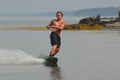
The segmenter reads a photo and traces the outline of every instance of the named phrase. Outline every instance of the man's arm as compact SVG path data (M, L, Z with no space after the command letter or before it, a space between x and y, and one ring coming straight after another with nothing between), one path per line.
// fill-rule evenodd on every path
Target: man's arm
M49 30L52 25L53 23L53 20L52 20L47 27Z

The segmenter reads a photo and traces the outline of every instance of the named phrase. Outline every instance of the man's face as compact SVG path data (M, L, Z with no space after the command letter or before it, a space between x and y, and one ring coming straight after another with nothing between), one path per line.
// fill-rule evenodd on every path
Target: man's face
M62 19L62 15L63 14L59 13L56 15L58 20L61 20Z

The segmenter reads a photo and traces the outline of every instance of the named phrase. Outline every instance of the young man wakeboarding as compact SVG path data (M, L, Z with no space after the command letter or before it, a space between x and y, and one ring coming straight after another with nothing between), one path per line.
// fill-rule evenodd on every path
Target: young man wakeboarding
M47 28L52 30L50 36L50 41L52 46L49 57L53 57L54 56L59 52L61 43L61 39L60 35L62 30L63 30L65 26L65 22L61 19L63 18L63 13L60 11L59 10L56 14L57 19L53 19L49 24L47 27Z

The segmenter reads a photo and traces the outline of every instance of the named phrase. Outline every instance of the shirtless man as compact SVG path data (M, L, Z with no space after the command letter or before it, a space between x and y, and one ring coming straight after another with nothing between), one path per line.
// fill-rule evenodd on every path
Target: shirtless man
M61 43L61 39L60 34L63 29L64 29L65 23L62 19L63 15L64 14L60 11L59 10L56 14L57 19L53 19L47 27L47 28L52 30L50 36L50 40L52 47L50 53L49 57L50 56L53 57L54 56L59 52Z

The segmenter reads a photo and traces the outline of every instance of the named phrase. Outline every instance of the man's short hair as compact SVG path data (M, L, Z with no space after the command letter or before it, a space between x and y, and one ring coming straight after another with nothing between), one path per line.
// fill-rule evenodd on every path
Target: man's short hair
M62 11L58 11L56 14L56 15L60 13L62 16L63 18L63 12Z

